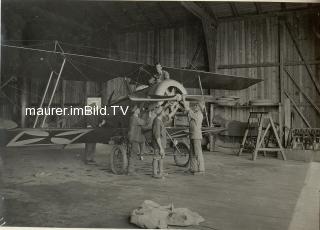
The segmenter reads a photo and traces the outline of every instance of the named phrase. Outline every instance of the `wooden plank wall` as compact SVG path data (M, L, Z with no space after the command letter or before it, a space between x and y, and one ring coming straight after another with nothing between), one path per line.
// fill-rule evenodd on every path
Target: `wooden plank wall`
M246 64L268 62L278 62L278 20L275 16L252 20L243 20L223 23L218 27L217 65ZM261 67L257 68L246 68L218 70L220 73L233 74L246 77L263 79L264 81L248 89L235 92L228 91L212 90L212 94L216 96L227 95L237 95L241 97L241 104L251 99L271 99L276 102L279 101L279 82L278 78L279 74L278 67ZM316 38L313 33L310 18L308 17L292 17L288 19L294 28L294 32L297 36L298 41L306 60L315 60L317 56ZM311 106L298 91L289 78L285 74L284 81L284 89L291 94L313 127L320 127L319 117ZM319 103L319 97L308 75L305 67L301 65L287 68L293 73L296 79L309 96ZM285 39L284 62L290 62L299 61L301 60L287 31L284 32ZM222 108L217 108L216 113L228 119L238 119L244 121L248 118L248 111ZM294 114L296 118L294 126L299 127L303 126L298 114ZM312 66L313 73L318 75L319 80L319 72L316 72L316 66ZM276 114L274 118L278 120Z
M277 22L277 18L269 18L267 19L238 21L223 23L219 25L218 30L217 61L217 65L248 64L266 62L274 62L278 60ZM273 99L276 103L279 99L278 86L278 67L269 67L267 68L246 68L218 70L219 73L230 74L252 78L264 79L264 81L245 90L237 91L211 90L211 93L217 97L225 95L235 95L240 97L240 103L242 104L247 102L251 99ZM228 120L235 120L246 121L250 110L246 109L218 108L215 109L216 114Z
M221 23L218 28L217 49L217 65L245 64L265 62L278 62L278 19L274 17L257 19L233 21ZM198 66L203 66L207 64L202 26L199 20L199 25L163 29L159 30L159 51L160 61L163 65L183 68L189 66L199 42L203 41L203 46L197 60L193 65ZM108 53L105 55L111 58L154 64L155 33L152 29L148 31L114 34L113 41L105 37ZM278 102L279 96L278 67L262 67L258 68L219 69L218 72L237 75L246 77L263 79L264 81L246 90L238 91L211 90L210 93L217 97L224 95L237 95L241 97L241 103L247 102L251 99L258 98L262 99L267 98ZM102 96L102 101L104 105L114 89L116 97L126 94L126 89L122 79L115 79L109 82L101 84L93 82L88 83L82 82L73 82L69 81L65 83L65 104L84 105L86 96ZM316 40L311 30L309 17L293 17L289 20L294 26L296 34L299 34L298 39L299 43L302 48L307 60L315 60L318 52L315 46ZM319 117L299 93L289 79L285 77L285 88L295 99L313 126L320 126ZM303 66L289 68L303 87L315 100L320 101ZM217 108L214 113L230 120L246 121L248 114L248 110L244 110L225 108ZM39 104L46 82L32 81L31 85L30 104ZM288 34L285 32L285 61L298 61L299 57ZM62 87L59 87L53 104L61 104L63 99L62 94ZM1 114L9 113L5 106L0 106ZM188 89L190 94L199 93L199 89ZM302 122L297 122L297 126L302 125ZM277 121L277 115L274 109L275 118ZM316 74L315 65L313 69ZM319 79L319 69L317 73Z
M164 66L188 67L197 48L199 39L203 39L201 23L199 21L199 26L186 26L173 28L163 29L159 32L160 61ZM108 99L114 90L113 98L125 95L127 91L122 78L117 78L105 83L72 81L64 81L65 95L62 95L62 84L58 87L51 106L61 106L63 102L67 106L81 106L85 105L85 100L86 96L102 96L102 104L106 104ZM108 53L105 55L110 58L133 61L150 64L154 64L154 48L155 32L152 30L149 31L123 33L114 35L113 41L106 39ZM47 82L35 79L29 81L30 86L29 91L29 104L32 106L39 106ZM0 107L1 114L8 114L3 117L12 118L12 106L7 103L3 103ZM71 117L67 117L67 126L79 126L81 118L76 116ZM205 61L205 56L202 49L197 60L193 64L197 66L203 66ZM32 126L34 117L28 117L28 126ZM198 89L190 89L190 93L197 93ZM49 97L46 98L45 105L49 102ZM49 92L53 89L50 87Z

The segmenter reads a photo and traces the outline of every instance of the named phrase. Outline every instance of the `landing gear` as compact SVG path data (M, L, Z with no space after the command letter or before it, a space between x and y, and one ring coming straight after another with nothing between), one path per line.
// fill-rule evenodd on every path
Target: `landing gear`
M110 166L111 170L114 174L121 175L126 173L127 171L128 162L127 155L127 149L126 145L118 145L114 146L113 150L110 156Z
M184 167L188 165L190 158L190 146L184 142L178 142L174 147L173 155L174 157L174 161L177 166Z

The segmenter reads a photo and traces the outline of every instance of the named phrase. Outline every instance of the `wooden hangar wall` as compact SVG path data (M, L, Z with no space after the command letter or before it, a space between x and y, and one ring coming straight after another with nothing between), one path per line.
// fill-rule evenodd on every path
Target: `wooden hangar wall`
M187 25L179 27L165 28L157 30L152 30L122 33L114 33L112 38L106 38L103 46L106 53L104 53L106 57L122 60L133 61L150 64L154 64L154 60L159 60L165 66L185 67L189 68L191 65L204 67L206 61L204 43L204 39L200 22L193 25ZM113 99L126 94L126 87L123 83L123 78L117 78L105 83L94 82L64 81L58 89L53 101L53 105L76 106L84 106L86 96L102 96L102 104L106 104L110 95L114 91ZM41 81L33 79L30 83L30 87L33 91L29 95L29 103L33 106L39 106L41 100L41 96L44 92L46 81ZM81 122L82 118L78 116L66 117L67 122L67 127L81 126L83 122ZM199 89L190 89L190 93L199 93ZM29 127L32 122L32 118L29 118ZM48 98L44 103L48 103ZM155 58L156 55L160 58Z
M280 94L279 87L279 54L279 34L278 29L279 22L278 17L261 17L250 20L240 20L221 23L218 28L217 61L217 71L223 73L249 77L263 79L263 82L244 90L237 92L215 90L211 90L211 93L216 96L227 95L236 95L240 96L241 103L247 102L251 99L271 99L278 103ZM320 97L309 76L306 67L301 64L301 59L289 34L287 28L283 29L283 59L285 63L295 63L300 62L300 65L285 66L304 91L309 96L320 106ZM320 60L319 47L320 41L316 37L312 30L313 21L311 16L302 15L288 17L288 22L293 28L293 32L306 61ZM313 127L319 127L320 123L320 116L312 106L306 99L285 72L283 74L283 87L282 91L286 91L294 100L304 115ZM220 107L215 112L228 119L238 119L245 121L248 117L248 109L240 109L224 108ZM295 115L294 127L303 127L304 125L301 119L294 109L292 109ZM319 64L317 65L311 65L312 73L319 81ZM252 64L250 68L236 68L241 66L237 64ZM255 63L259 64L270 65L266 67L256 67ZM274 117L278 120L277 113Z
M217 97L223 95L240 95L240 102L244 103L256 98L264 99L273 99L276 103L279 99L279 67L273 63L279 63L278 46L278 17L260 17L233 21L227 21L220 23L218 30L217 53L216 67L218 72L263 79L264 81L246 90L236 91L210 90L210 93ZM200 22L195 24L169 28L163 28L156 31L152 29L113 34L113 38L105 37L103 46L107 52L106 57L152 64L157 58L163 65L184 68L196 67L201 69L208 68L203 32ZM86 96L102 96L104 105L114 89L116 97L125 93L125 87L119 78L106 83L65 81L59 87L53 102L55 105L76 106L84 105ZM319 41L312 31L312 17L304 15L289 17L289 22L293 26L295 34L306 60L319 60ZM314 127L320 127L319 116L284 72L284 88L293 98L304 115ZM319 104L319 97L303 65L298 65L287 67L296 80L311 98ZM247 119L249 110L232 108L216 107L214 115L220 115L226 119L243 121ZM40 105L41 96L45 88L46 81L31 80L29 87L29 103L34 106ZM301 61L287 30L284 34L284 62L296 62ZM1 103L1 115L11 119L18 110L17 106L13 106L8 103ZM82 118L70 117L66 126L72 126L77 124ZM312 71L319 78L319 65L311 65ZM304 126L298 115L295 111L296 126ZM268 67L255 67L256 63L270 64ZM244 68L237 64L251 64L251 68ZM199 93L199 89L190 89L190 93ZM273 111L277 120L276 110ZM20 92L16 92L16 97Z
M216 66L218 72L240 76L263 79L264 81L245 90L239 91L211 90L207 92L217 97L224 95L236 95L240 97L240 104L246 103L253 99L271 99L275 102L279 102L279 59L279 22L278 17L260 17L240 20L226 21L219 24L218 30ZM159 30L159 41L155 37L155 31L131 32L120 34L116 38L117 44L109 44L123 52L110 53L111 57L152 64L158 46L158 59L163 65L184 68L191 68L208 69L205 42L201 24L197 25L163 29ZM320 106L320 98L305 66L301 64L301 59L287 30L283 25L283 46L282 53L284 63L293 64L286 66L288 71L308 96ZM312 15L297 14L288 17L288 23L292 26L292 30L305 59L309 61L320 60L319 47L320 41L316 37L312 29L314 22ZM286 91L294 100L298 107L313 127L320 127L320 116L295 85L285 72L283 72L283 87L282 92ZM240 108L215 107L214 114L229 120L235 120L246 121L249 113L249 108L238 109ZM292 108L294 115L294 127L304 127L304 124L296 111ZM311 66L312 74L319 79L319 64ZM278 108L268 109L273 113L274 119L278 122ZM200 93L199 89L188 89L190 93ZM240 64L251 64L251 68L245 68ZM267 67L256 67L260 64L267 65ZM117 84L111 83L109 87Z

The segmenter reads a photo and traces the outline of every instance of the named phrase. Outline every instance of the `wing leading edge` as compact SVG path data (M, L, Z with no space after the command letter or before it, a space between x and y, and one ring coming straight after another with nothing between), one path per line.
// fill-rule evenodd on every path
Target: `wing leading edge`
M147 84L149 79L153 76L155 69L152 65L134 62L113 59L101 57L91 56L64 52L63 54L67 61L62 73L62 78L66 80L85 81L96 81L103 82L114 79L114 78L123 77L129 78L141 84ZM163 66L163 69L169 72L170 78L179 81L187 88L198 88L199 86L198 76L200 76L203 88L210 89L239 90L247 88L262 81L261 79L256 79L203 71L197 70L183 69ZM32 78L43 78L47 79L52 69L58 71L62 62L62 53L46 50L27 48L19 50L24 54L19 56L23 59L26 59L20 67L23 68L23 75ZM3 52L3 59L9 58L10 52Z

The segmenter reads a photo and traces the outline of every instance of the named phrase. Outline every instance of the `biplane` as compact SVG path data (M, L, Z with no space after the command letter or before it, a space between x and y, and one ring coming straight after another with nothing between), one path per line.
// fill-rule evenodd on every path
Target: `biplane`
M61 49L52 51L25 47L2 45L4 50L2 58L6 60L6 49L18 49L22 51L21 57L26 59L28 64L24 66L24 76L35 78L47 78L48 82L39 107L44 107L44 99L50 96L48 107L50 107L56 89L61 79L67 80L104 82L121 77L127 89L127 95L117 98L113 98L113 92L108 100L108 106L115 105L140 106L141 108L156 103L161 106L174 102L181 102L181 98L176 95L185 95L186 100L192 100L213 101L212 97L208 95L188 95L188 88L235 90L241 90L249 87L261 81L261 80L196 70L167 67L162 68L170 73L170 78L153 85L148 85L148 81L155 73L155 67L152 65L134 62L117 60L108 58L84 55L65 52ZM53 145L66 145L76 143L113 143L115 147L111 157L111 165L112 171L119 174L123 173L126 163L126 139L128 127L129 113L125 116L109 116L104 126L96 129L86 128L69 129L45 128L41 127L40 117L35 117L33 128L13 128L14 124L9 121L1 121L2 144L8 147L19 147ZM188 127L174 127L168 127L168 136L174 149L173 154L177 165L186 165L188 158L188 145L185 140L188 135ZM222 128L210 127L208 123L203 129L204 134L216 134L223 130ZM51 95L47 91L53 83ZM50 68L42 63L50 63ZM181 162L180 158L187 158ZM2 72L7 67L3 66ZM42 117L42 121L47 118Z

